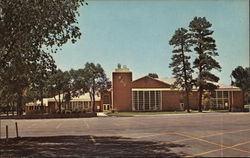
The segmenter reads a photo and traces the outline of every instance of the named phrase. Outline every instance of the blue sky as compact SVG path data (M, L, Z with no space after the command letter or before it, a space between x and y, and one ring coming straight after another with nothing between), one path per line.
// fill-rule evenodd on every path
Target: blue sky
M75 44L69 43L65 44L57 54L53 55L59 69L66 70L83 68L86 62L100 63L104 69L109 78L116 67L118 63L125 65L133 71L133 80L151 73L157 73L161 78L168 77L172 77L172 70L168 67L171 60L173 46L172 48L168 43L176 29L183 27L188 28L189 23L195 16L206 17L208 21L212 23L213 36L216 41L219 54L216 58L220 63L222 68L222 72L215 72L220 78L220 83L230 84L230 75L233 69L239 65L244 67L248 66L249 58L249 0L205 0L201 1L195 0L116 0L88 0L88 6L84 6L80 8L80 17L78 17L79 25L83 36Z

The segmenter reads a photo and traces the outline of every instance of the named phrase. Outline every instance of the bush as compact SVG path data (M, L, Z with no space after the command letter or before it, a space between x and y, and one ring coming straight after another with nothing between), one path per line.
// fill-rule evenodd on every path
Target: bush
M119 111L116 109L112 109L111 112L113 113L117 113Z

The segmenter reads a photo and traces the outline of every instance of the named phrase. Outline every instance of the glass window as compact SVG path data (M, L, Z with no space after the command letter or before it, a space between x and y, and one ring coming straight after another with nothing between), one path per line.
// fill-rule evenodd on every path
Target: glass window
M216 92L214 90L211 94L212 99L213 98L216 98Z
M156 91L156 110L160 110L160 99L161 101L160 95L160 91Z
M137 91L133 91L132 93L133 97L133 105L135 110L138 110L138 100Z
M217 98L222 98L222 91L217 91Z
M149 91L145 91L144 94L144 99L145 109L143 110L150 110L149 105Z
M110 96L109 95L105 95L104 97L103 95L103 103L106 104L110 104Z
M223 98L228 98L228 91L223 91Z
M150 105L152 110L156 110L156 107L155 104L156 106L155 101L156 103L155 95L155 91L150 91Z
M134 110L144 111L145 110L160 110L161 108L161 92L159 91L133 91L132 94L133 100L133 104Z
M86 100L84 103L84 107L86 110L89 106L89 104Z
M143 105L144 107L143 103L144 105L144 100L142 99L144 99L143 95L143 91L139 91L139 109L137 110L143 110Z

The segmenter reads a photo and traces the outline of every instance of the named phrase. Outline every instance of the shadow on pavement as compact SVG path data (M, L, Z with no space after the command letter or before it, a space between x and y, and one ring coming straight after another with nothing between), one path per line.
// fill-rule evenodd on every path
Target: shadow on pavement
M184 147L184 145L176 144L164 144L155 142L147 141L137 141L133 139L124 137L102 136L98 137L94 136L85 135L83 136L64 136L42 137L27 137L16 139L9 139L8 142L1 140L0 145L0 149L1 157L65 157L133 157L181 157L185 156L185 153L180 153L178 154L171 152L170 148L180 147Z

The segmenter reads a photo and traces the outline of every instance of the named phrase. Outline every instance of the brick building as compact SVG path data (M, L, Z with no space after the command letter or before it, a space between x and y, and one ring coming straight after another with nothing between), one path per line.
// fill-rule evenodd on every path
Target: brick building
M183 91L179 88L174 87L175 79L171 78L153 78L146 76L140 78L133 81L132 73L129 69L125 67L116 69L112 74L112 88L104 93L100 96L96 96L95 111L105 111L116 110L121 112L138 111L176 111L185 110L185 95ZM242 111L243 107L243 94L240 88L232 86L215 83L219 88L210 94L207 102L203 105L205 110L212 109L220 109L232 111ZM62 110L73 112L86 111L91 111L91 101L89 96L86 92L86 94L79 97L73 97L69 104L62 104ZM58 106L54 98L44 98L44 106L39 105L39 103L35 103L27 104L25 109L26 113L39 113L43 112L48 113L53 113L58 111ZM198 110L198 93L197 89L193 89L189 96L190 108L194 110Z
M112 99L112 108L118 111L172 111L185 110L185 96L182 90L178 88L174 87L174 83L175 79L169 78L171 79L152 78L148 76L143 77L133 81L132 76L132 72L127 68L119 68L121 69L116 69L116 71L112 73L112 93L111 91ZM237 87L215 83L219 88L213 92L209 94L207 103L204 106L205 109L221 109L233 111L242 111L243 107L243 100L244 100L242 91ZM193 89L189 97L190 103L190 108L195 110L198 109L198 95L197 89Z
M25 109L26 114L30 114L47 113L54 113L58 112L59 108L58 103L59 96L55 96L54 98L44 98L43 101L43 106L42 106L40 101L30 103L26 104ZM83 94L85 95L81 95L78 97L73 97L71 101L68 103L63 102L61 106L62 113L63 112L67 113L76 112L89 112L92 110L91 107L91 100L88 93ZM102 109L103 102L102 101L101 97L96 95L95 104L95 111L98 111ZM62 94L60 98L63 98ZM102 96L105 97L105 95Z

